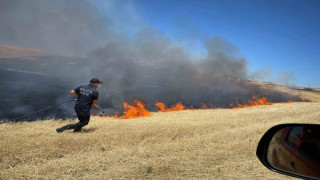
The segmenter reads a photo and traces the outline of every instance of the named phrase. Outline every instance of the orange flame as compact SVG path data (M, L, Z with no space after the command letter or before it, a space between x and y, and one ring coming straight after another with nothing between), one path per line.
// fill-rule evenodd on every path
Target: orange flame
M151 116L149 111L145 108L145 104L137 100L134 101L134 102L130 104L125 102L123 104L124 110L124 114L121 116L119 116L119 112L117 112L113 115L109 115L105 113L101 115L97 114L93 112L90 113L94 116L107 117L108 117L124 119L127 119L139 117L149 117Z
M136 100L131 104L129 104L125 102L123 103L124 109L124 115L120 116L121 119L127 119L139 117L150 117L150 112L145 108L145 104L144 104L141 102Z
M160 102L156 102L154 105L159 109L158 112L167 112L167 110L165 104Z
M254 96L253 96L251 100L248 100L248 104L241 104L237 102L235 105L231 104L230 107L234 109L239 108L244 108L256 106L263 105L273 105L273 103L268 102L266 97L258 98Z
M179 102L175 105L171 106L171 108L166 108L166 105L165 104L160 102L156 102L154 105L159 109L158 112L168 112L177 111L181 111L185 109L187 108L180 102Z
M114 118L127 119L139 117L149 117L151 116L150 112L146 109L145 104L137 100L134 101L134 102L130 104L125 102L123 103L124 111L124 112L122 116L121 117L117 111L114 115L109 115L105 114L101 115L100 116L105 117L110 117ZM167 108L165 104L161 102L156 102L154 105L158 108L158 112L165 112L180 111L184 110L203 109L215 109L216 107L212 105L211 101L207 106L205 103L200 103L200 107L198 108L193 108L193 106L187 107L182 104L182 102L179 102L169 108ZM229 104L229 108L233 109L250 107L262 105L273 105L273 103L269 102L268 101L266 97L258 98L254 96L253 95L252 99L248 100L246 104L242 104L238 102ZM292 103L292 101L287 101L285 102L281 102L284 103ZM99 115L92 112L92 115L97 116Z

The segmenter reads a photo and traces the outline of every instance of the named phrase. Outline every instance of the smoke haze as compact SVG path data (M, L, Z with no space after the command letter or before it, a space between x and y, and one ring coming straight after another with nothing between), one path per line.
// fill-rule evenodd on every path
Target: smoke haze
M83 0L27 0L0 0L0 22L1 26L0 31L0 37L1 43L12 45L16 45L43 49L47 49L53 51L70 51L76 53L81 53L90 49L98 47L107 42L117 35L108 30L108 21L99 14L97 8L87 1Z
M284 71L277 74L274 73L271 67L262 67L264 68L260 68L257 70L249 73L249 79L265 82L271 82L284 85L290 86L294 86L296 81L296 79L293 73L292 72Z
M199 107L201 103L210 103L219 107L224 107L238 99L239 102L244 102L253 96L264 96L275 102L300 99L286 94L260 88L247 80L249 75L246 59L240 55L240 51L225 39L218 37L206 40L205 45L208 56L200 58L194 58L156 29L149 27L142 23L134 15L134 21L128 16L127 23L133 26L131 33L127 33L128 26L122 27L109 13L102 15L94 5L84 0L55 1L51 0L15 0L0 0L0 43L37 48L58 52L70 52L79 56L75 57L41 56L29 61L18 59L1 59L1 83L4 88L0 89L5 95L6 107L2 106L5 111L0 113L0 119L7 119L63 101L70 99L69 91L77 86L85 84L94 76L105 82L100 89L99 103L110 112L118 110L122 102L141 98L152 110L154 102L159 101L171 105L180 101L184 104ZM57 112L61 116L73 116L72 105L65 105L55 111L46 112L43 116L50 117L56 117ZM10 68L48 74L47 77L4 71ZM287 74L283 76L283 80L289 76ZM117 12L113 8L112 12Z

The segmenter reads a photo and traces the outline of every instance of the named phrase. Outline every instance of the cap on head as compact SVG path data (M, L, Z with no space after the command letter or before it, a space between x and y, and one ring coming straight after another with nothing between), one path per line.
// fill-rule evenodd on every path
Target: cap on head
M90 83L96 84L100 84L103 83L103 82L96 78L94 78L90 80Z

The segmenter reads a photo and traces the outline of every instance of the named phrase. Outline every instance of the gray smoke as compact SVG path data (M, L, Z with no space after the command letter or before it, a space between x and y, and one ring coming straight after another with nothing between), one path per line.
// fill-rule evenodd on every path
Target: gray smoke
M124 101L130 101L136 98L143 98L149 106L156 101L160 101L170 105L180 101L187 105L200 106L200 102L207 103L211 103L216 106L225 107L237 99L243 103L253 96L264 96L269 97L271 101L283 101L289 98L294 98L283 94L262 89L248 81L247 61L239 55L239 50L221 37L217 37L207 41L206 46L208 56L201 59L193 59L181 49L156 30L149 28L137 34L133 41L129 42L111 43L104 47L93 51L90 54L95 65L92 70L92 76L100 77L106 82L100 91L105 92L102 96L110 107L115 107Z
M294 86L296 82L296 79L293 72L283 71L278 74L275 74L271 67L262 67L264 68L260 68L255 71L249 73L249 79L254 80L265 82L269 82L278 84L290 86Z
M97 8L85 0L4 0L0 0L0 22L1 26L0 31L0 39L1 43L12 45L16 45L62 52L77 53L81 53L100 46L107 41L112 39L117 35L108 29L108 20L99 14Z
M205 42L207 57L194 58L156 29L144 25L140 27L133 27L134 32L129 35L121 29L121 23L116 23L112 16L108 17L102 16L98 9L86 0L14 0L0 0L0 42L13 45L32 47L56 51L78 53L80 57L85 54L86 58L46 57L37 57L31 61L23 61L15 58L16 64L12 65L13 60L3 59L2 68L18 68L22 70L48 74L48 77L22 74L4 71L0 71L4 77L0 81L4 87L0 91L8 94L5 99L8 105L5 113L0 113L1 116L15 116L18 110L24 113L30 109L36 110L72 97L66 94L72 89L82 84L86 84L93 77L97 77L105 82L100 90L99 104L104 107L116 111L124 101L131 101L138 98L147 104L149 109L153 107L153 102L160 101L170 105L180 101L186 105L197 107L202 103L211 103L216 106L225 107L237 100L243 103L253 96L266 96L272 101L299 100L286 94L263 89L253 84L248 81L248 71L246 58L242 57L238 49L226 40L220 37L209 39ZM72 105L64 105L57 113L65 112L62 116L72 115ZM135 25L128 15L128 24ZM9 92L11 87L15 89L11 95ZM54 112L45 112L48 117ZM129 29L127 24L124 29ZM12 80L16 81L12 86ZM22 88L24 92L20 94Z

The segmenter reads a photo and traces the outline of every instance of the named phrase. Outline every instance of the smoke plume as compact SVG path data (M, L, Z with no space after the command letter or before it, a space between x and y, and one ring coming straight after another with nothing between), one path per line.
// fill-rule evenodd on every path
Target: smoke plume
M103 96L110 107L114 107L124 101L132 100L136 98L143 98L146 102L151 104L156 101L160 101L170 105L180 101L187 105L192 105L199 108L201 102L206 103L211 103L216 106L223 107L233 102L237 99L241 102L244 102L253 96L264 96L269 97L271 101L282 101L287 100L288 96L278 93L262 89L247 80L248 73L247 66L247 61L243 58L236 55L238 51L236 47L227 42L225 39L219 37L206 41L206 47L208 52L208 56L197 60L193 59L181 49L157 31L152 29L148 29L139 33L132 42L120 43L113 43L91 52L90 55L95 63L95 67L93 67L92 76L102 77L105 83L101 91L106 92Z

